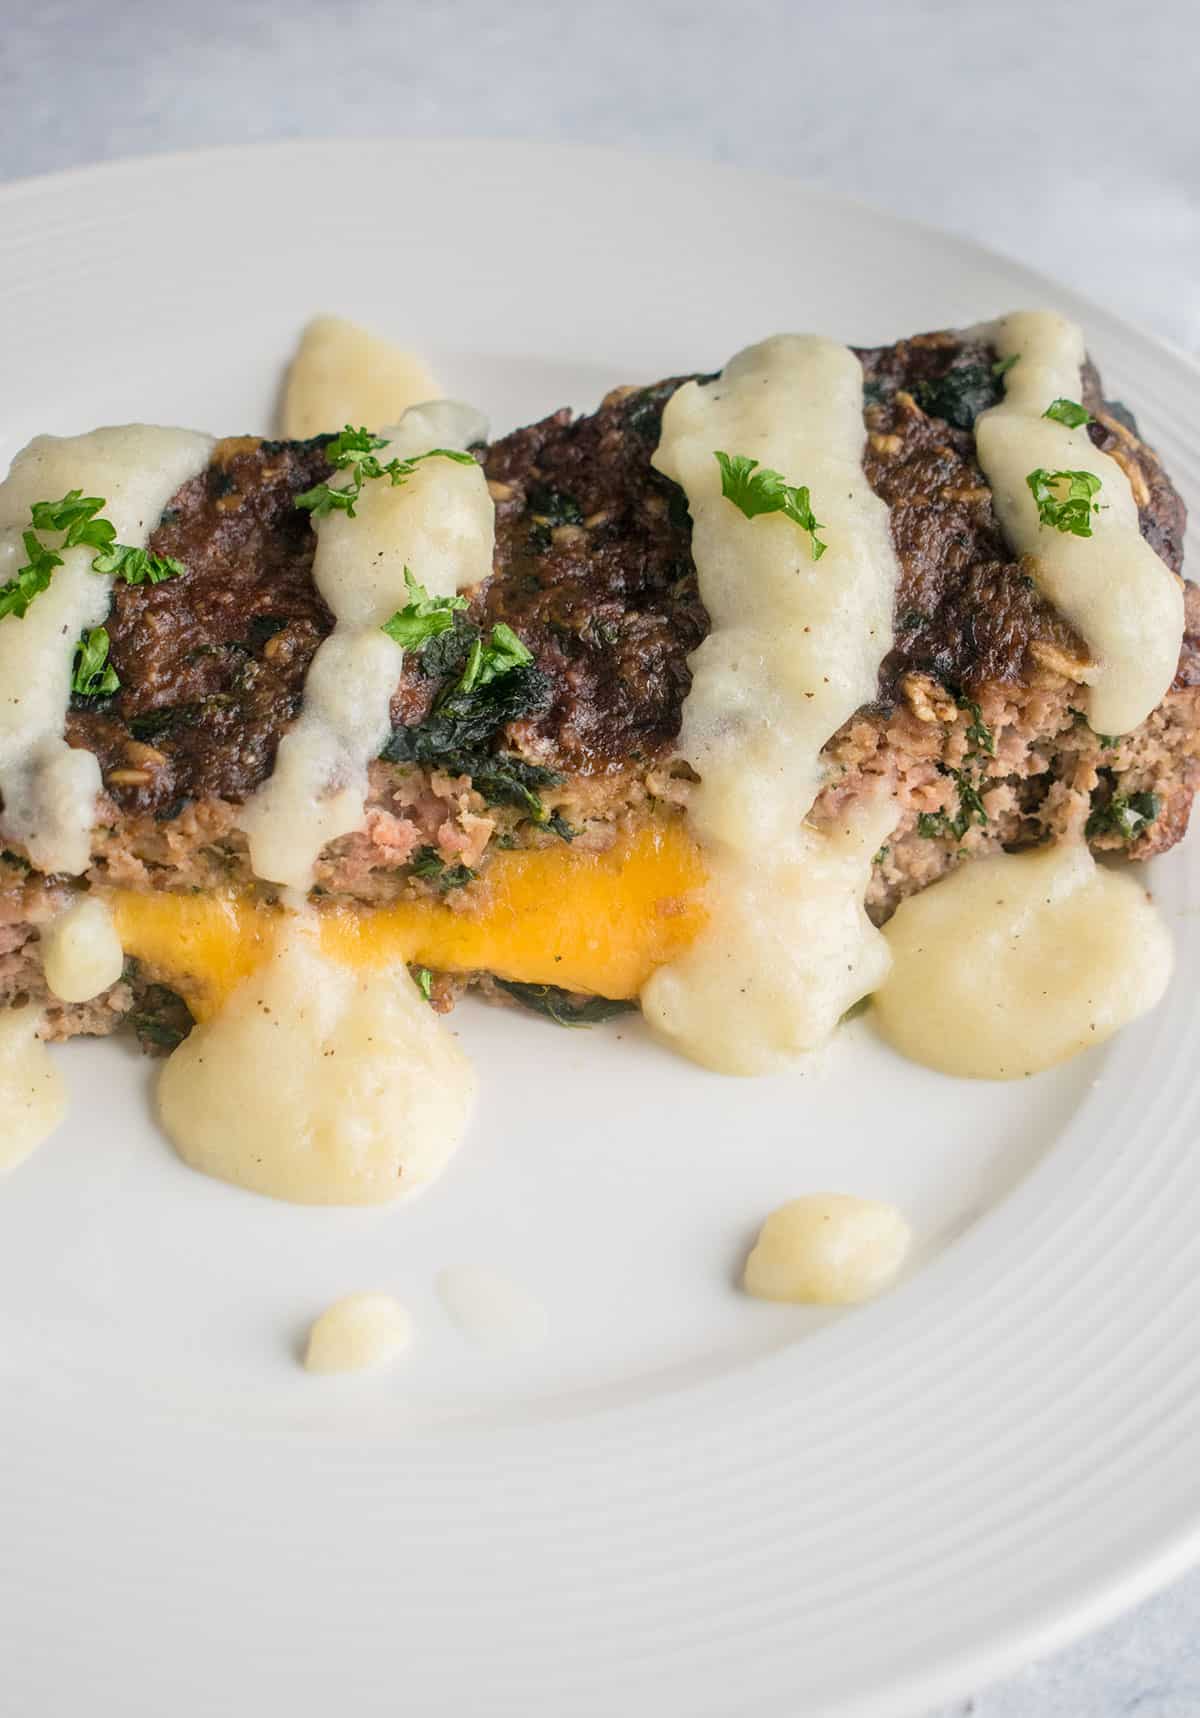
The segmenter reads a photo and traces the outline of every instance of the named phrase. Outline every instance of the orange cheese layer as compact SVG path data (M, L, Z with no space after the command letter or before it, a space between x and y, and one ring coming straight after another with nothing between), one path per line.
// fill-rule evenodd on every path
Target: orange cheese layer
M514 981L553 985L615 998L634 998L652 972L689 946L704 921L704 868L698 851L679 819L642 828L599 855L579 852L564 844L527 851L500 851L490 859L483 880L455 905L423 897L373 908L328 904L320 913L322 946L330 956L358 967L403 961L451 972L487 971ZM283 915L244 896L114 891L107 896L123 948L181 994L198 1019L210 1018L239 981L249 975L270 953Z

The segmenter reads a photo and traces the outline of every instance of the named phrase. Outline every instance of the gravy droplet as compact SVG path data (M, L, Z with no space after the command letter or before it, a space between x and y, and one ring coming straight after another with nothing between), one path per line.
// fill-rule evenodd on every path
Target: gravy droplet
M407 1311L391 1296L381 1293L359 1293L337 1300L317 1318L310 1329L304 1357L305 1369L316 1374L378 1370L391 1362L411 1341L411 1322Z
M855 1304L872 1298L890 1283L901 1268L911 1244L911 1225L895 1206L844 1194L822 1193L799 1197L777 1208L765 1221L744 1268L743 1288L754 1297L774 1301L834 1305Z
M97 896L87 895L74 903L41 933L43 971L48 988L57 999L70 1003L84 1003L99 995L121 978L124 962L123 950L108 905Z

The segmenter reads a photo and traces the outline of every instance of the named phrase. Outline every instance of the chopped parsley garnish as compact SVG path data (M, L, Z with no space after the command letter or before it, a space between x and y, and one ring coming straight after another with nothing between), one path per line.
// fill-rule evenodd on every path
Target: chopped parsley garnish
M1115 833L1127 841L1135 840L1158 816L1160 809L1159 796L1152 792L1142 792L1126 795L1118 792L1113 794L1105 805L1093 810L1087 821L1085 832L1088 838L1107 833Z
M459 595L447 597L430 597L425 587L415 581L406 565L404 569L404 578L409 597L407 604L383 624L382 628L401 648L418 651L429 639L454 627L454 612L467 608L466 599Z
M413 969L412 976L418 989L426 1001L431 1000L432 986L432 971L426 967L420 966Z
M637 1003L592 996L583 1002L573 1001L571 993L556 986L520 983L496 978L497 985L521 1005L548 1018L559 1026L571 1028L587 1027L636 1009Z
M970 712L971 720L966 729L966 737L971 747L968 757L983 756L994 757L996 749L994 736L990 727L984 722L979 704L959 695L956 701L960 709Z
M508 723L545 709L549 686L527 647L505 623L494 624L487 638L460 614L451 616L452 625L426 642L419 655L422 672L445 681L425 719L420 724L395 726L380 756L387 762L417 764L467 778L489 805L508 805L522 810L532 821L569 841L577 833L560 814L546 811L539 790L559 785L563 777L556 771L492 747L495 738Z
M62 532L62 549L85 546L98 550L91 564L93 572L118 577L131 584L154 583L182 574L186 569L178 560L116 543L116 530L110 521L97 515L106 502L100 497L84 497L81 490L73 489L57 502L35 502L30 510L33 529L24 531L22 539L27 561L0 590L0 620L10 614L22 619L34 597L47 588L54 570L63 565L62 556L43 542L37 532Z
M439 886L444 892L451 889L463 887L475 879L477 874L474 870L464 864L460 863L446 868L439 879Z
M115 529L109 521L97 516L105 503L104 498L83 496L81 490L72 489L59 502L35 502L31 509L32 526L37 531L62 531L64 535L62 547L68 548L83 544L102 550L109 548L115 540Z
M1080 404L1063 397L1056 398L1042 415L1046 419L1055 421L1069 428L1078 428L1092 421L1091 415Z
M977 415L999 402L1002 392L994 367L970 363L951 369L936 379L920 379L912 385L911 392L916 402L927 414L941 419L952 427L966 431L972 430Z
M964 772L951 769L948 773L954 778L958 791L959 811L953 818L944 810L931 813L920 813L917 822L918 835L928 838L950 837L960 842L974 822L985 826L989 819L977 786Z
M442 892L461 887L474 880L478 873L462 863L448 867L433 847L426 846L417 850L411 865L412 874L435 883Z
M477 463L471 454L457 450L437 448L403 459L397 457L385 463L376 458L377 450L387 445L386 438L371 434L366 428L355 428L348 423L341 433L326 445L326 456L335 469L350 472L350 482L340 488L323 482L297 495L295 505L320 518L340 510L352 519L365 482L387 476L393 488L402 485L421 462L431 458L444 457L457 463L471 465Z
M1091 516L1100 506L1092 500L1102 487L1101 480L1092 473L1084 471L1050 471L1038 467L1025 479L1037 505L1040 524L1085 538L1092 535Z
M993 363L991 367L991 374L997 378L1003 378L1019 360L1020 354L1012 354Z
M469 694L513 670L530 666L534 660L532 654L511 629L503 622L494 624L487 644L478 635L472 644L456 693Z
M92 563L92 569L97 573L114 575L131 585L149 584L154 585L183 574L186 570L183 564L173 557L159 555L145 549L115 544L110 549L97 556Z
M84 697L110 696L119 689L120 681L108 658L110 642L108 631L102 626L83 630L75 653L71 684L72 692Z
M444 863L433 847L423 846L417 850L411 863L411 870L414 875L424 878L434 878L440 876L444 868Z
M809 488L802 486L789 486L781 473L758 465L756 460L747 456L715 452L715 456L721 471L722 492L749 520L759 515L781 512L810 536L813 561L819 560L829 546L816 535L824 526L817 521L811 505Z
M33 598L48 587L54 569L63 564L61 556L45 548L34 531L26 530L23 534L23 543L27 559L26 564L19 568L13 579L0 586L0 619L12 614L18 619L23 618Z

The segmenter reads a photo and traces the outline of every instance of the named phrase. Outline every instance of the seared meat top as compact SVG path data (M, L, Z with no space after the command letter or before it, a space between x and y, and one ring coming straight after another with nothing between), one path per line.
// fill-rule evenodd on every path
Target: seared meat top
M496 501L495 574L472 595L471 618L483 625L505 620L532 650L548 685L541 710L510 728L506 744L563 773L595 774L653 761L671 748L690 681L687 658L708 631L690 552L690 523L682 492L650 466L664 406L678 380L610 394L596 413L575 419L566 410L497 441L480 454ZM279 736L299 710L307 667L333 619L311 581L315 535L294 497L329 473L323 442L283 443L242 438L219 443L209 469L179 490L150 540L152 549L183 561L187 574L153 587L116 584L108 628L121 690L109 700L74 702L68 739L97 753L109 793L120 810L170 818L193 799L243 799L270 773ZM1078 659L1081 643L1007 553L974 452L973 416L1001 395L990 349L955 334L933 334L862 352L867 479L889 506L902 573L896 608L896 643L880 674L879 702L889 706L903 674L919 669L973 698L985 684L1026 679L1031 645ZM1081 384L1095 442L1125 465L1139 502L1143 534L1173 570L1181 565L1184 506L1122 407L1106 406L1090 366ZM397 724L421 721L437 689L415 658L406 661L392 710ZM1181 682L1200 681L1195 639L1186 640Z

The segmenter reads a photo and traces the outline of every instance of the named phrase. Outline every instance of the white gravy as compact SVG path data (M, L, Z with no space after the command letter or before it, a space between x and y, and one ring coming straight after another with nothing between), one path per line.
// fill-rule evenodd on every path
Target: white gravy
M86 895L41 930L41 951L43 971L48 988L57 999L69 1003L88 1002L117 982L122 973L124 960L122 948L109 908L98 896Z
M252 868L259 877L305 892L311 886L314 863L324 845L363 826L369 763L378 755L390 731L390 703L400 676L402 650L380 627L408 601L404 567L434 595L449 596L491 574L495 509L481 468L445 459L424 461L399 488L384 478L364 482L353 519L338 511L313 522L318 536L313 579L335 616L335 629L319 648L307 673L302 714L280 742L273 773L244 806L240 822L248 840ZM487 424L469 408L450 402L437 402L408 411L378 453L381 459L406 458L442 446L460 449L486 436ZM336 487L350 481L345 473L331 480Z
M973 861L900 905L884 932L894 959L890 976L875 996L872 1016L885 1039L910 1059L949 1074L990 1079L1017 1078L1040 1071L1108 1038L1161 1000L1172 971L1173 955L1170 933L1140 884L1130 875L1097 865L1083 843L1067 844Z
M24 846L35 867L46 872L81 874L89 863L91 830L102 779L94 755L68 746L63 736L75 650L82 630L102 624L110 604L112 580L90 570L96 549L80 546L61 551L64 564L54 570L49 587L34 598L22 620L10 615L0 621L0 789L4 802L3 833ZM0 488L0 585L9 581L26 559L22 539L34 502L60 500L71 488L104 498L103 516L114 524L118 542L142 548L175 490L208 464L213 439L190 431L131 425L101 429L76 437L38 436L17 457ZM63 533L38 533L48 547L58 551Z
M795 1198L774 1210L765 1221L744 1267L743 1288L751 1295L764 1300L829 1305L851 1305L873 1298L891 1283L903 1265L911 1246L912 1230L906 1218L894 1205L844 1194L820 1193Z
M306 326L288 374L281 421L282 437L301 440L323 432L337 433L347 424L372 428L395 423L410 406L440 398L442 391L424 363L415 355L345 319L321 315Z
M360 1293L337 1300L315 1320L310 1330L304 1356L304 1367L310 1372L324 1374L378 1370L388 1365L411 1341L411 1322L407 1311L389 1295L378 1293Z
M655 465L684 488L693 520L693 553L712 631L690 660L694 678L684 709L679 751L702 777L688 812L709 866L709 924L685 955L653 974L641 997L650 1024L689 1057L725 1072L764 1072L825 1041L847 1008L881 981L889 965L886 945L862 908L872 857L897 820L888 794L857 804L835 831L819 831L803 821L822 784L821 748L846 718L876 694L878 666L892 644L892 605L898 574L886 505L871 492L863 472L862 370L850 349L817 337L784 335L739 353L714 384L682 386L667 405ZM778 513L749 519L723 494L715 450L751 457L809 489L828 552L814 562L807 533Z
M42 1013L35 1007L0 1009L0 1114L4 1118L0 1136L0 1170L11 1169L21 1162L54 1131L66 1112L66 1087L46 1048L37 1035Z
M978 459L990 486L999 522L1015 552L1029 557L1028 568L1042 592L1087 643L1094 662L1086 675L1089 724L1097 732L1120 735L1135 729L1161 701L1176 672L1184 622L1182 585L1139 533L1137 506L1127 477L1119 463L1093 446L1085 425L1073 430L1042 415L1057 397L1079 400L1085 348L1081 330L1052 312L1016 312L986 329L1001 356L1018 359L1006 372L1004 402L977 417L975 431ZM1042 525L1026 477L1039 467L1049 470L1083 470L1101 479L1089 539Z
M321 954L312 923L290 916L268 961L237 988L217 1017L196 1027L166 1062L159 1086L159 1110L165 1129L184 1160L194 1168L257 1192L296 1203L362 1205L387 1202L421 1188L440 1173L463 1137L475 1089L474 1073L454 1038L429 1007L404 967L352 971Z

